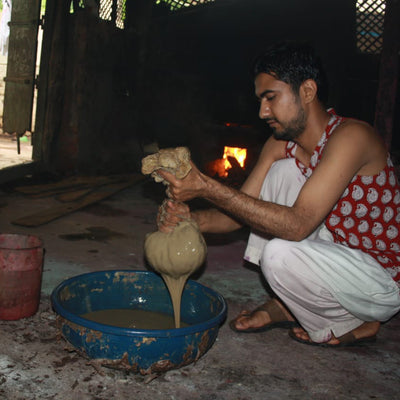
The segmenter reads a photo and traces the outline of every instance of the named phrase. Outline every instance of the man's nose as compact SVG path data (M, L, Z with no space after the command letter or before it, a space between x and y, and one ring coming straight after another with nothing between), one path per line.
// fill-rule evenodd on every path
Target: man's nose
M270 117L271 112L267 102L263 99L262 98L260 105L259 113L259 117L262 119L266 119L266 118Z

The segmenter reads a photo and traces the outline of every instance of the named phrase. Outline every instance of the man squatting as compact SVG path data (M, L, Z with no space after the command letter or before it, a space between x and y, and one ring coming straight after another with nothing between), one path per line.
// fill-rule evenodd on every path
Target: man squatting
M292 338L303 343L328 346L352 345L374 340L382 322L387 321L400 310L400 187L392 162L383 142L371 126L364 122L339 116L331 109L326 110L323 102L324 76L319 60L308 46L285 43L273 46L255 62L255 93L260 102L259 117L267 122L273 133L265 142L255 167L239 191L223 184L201 173L192 162L192 171L181 181L166 171L158 170L159 174L170 183L168 191L172 201L165 202L159 215L159 228L167 233L183 218L191 217L196 220L202 232L223 233L238 229L245 224L252 228L244 259L260 266L265 277L276 296L252 312L243 311L229 324L237 332L257 332L279 327L287 327ZM184 202L194 198L205 198L217 208L191 212Z

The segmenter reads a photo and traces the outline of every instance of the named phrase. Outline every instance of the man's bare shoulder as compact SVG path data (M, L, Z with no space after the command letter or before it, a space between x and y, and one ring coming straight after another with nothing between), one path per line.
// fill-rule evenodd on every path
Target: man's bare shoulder
M268 158L273 161L277 161L277 160L285 158L287 141L277 140L272 136L268 138L263 147L260 156L260 158Z
M329 141L326 147L326 154L338 153L339 151L343 157L349 157L359 159L361 163L360 167L359 174L370 174L378 172L383 168L386 162L387 152L385 145L382 139L371 125L365 122L354 119L346 119L341 125L336 128Z
M346 119L336 128L332 137L339 137L343 139L348 138L350 140L357 139L355 140L375 141L379 141L383 143L382 139L377 132L371 125L366 122L355 119Z

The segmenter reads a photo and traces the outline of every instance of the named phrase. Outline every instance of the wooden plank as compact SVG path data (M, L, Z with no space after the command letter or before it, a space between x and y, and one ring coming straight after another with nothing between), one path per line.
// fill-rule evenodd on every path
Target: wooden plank
M82 188L86 188L98 186L105 184L114 183L127 179L129 175L124 174L122 175L100 176L76 176L64 179L59 182L36 185L29 185L16 187L14 190L21 193L37 197L42 197L62 193L68 191L74 191Z
M68 188L62 188L35 194L30 194L29 197L33 199L43 198L52 196L56 196L56 198L60 195L71 193L75 193L75 192L83 190L88 191L92 190L95 188L101 186L78 185L80 186L75 186Z
M90 188L84 188L79 190L75 190L73 191L60 194L55 197L57 201L64 202L69 202L76 201L82 198L87 195L91 192L97 189L92 187Z
M54 143L57 143L57 136L63 119L65 103L66 69L67 60L68 55L66 49L71 42L67 40L70 22L70 6L71 2L66 1L46 0L45 22L43 29L43 35L37 96L37 106L35 122L35 131L32 137L33 145L33 159L42 163L47 166L54 166L52 156L59 154L54 152Z
M120 191L129 187L143 180L145 178L140 174L134 174L128 179L122 182L114 183L102 186L97 189L82 199L78 200L74 202L64 203L36 213L12 221L13 224L28 227L34 227L42 225L68 214L109 197Z

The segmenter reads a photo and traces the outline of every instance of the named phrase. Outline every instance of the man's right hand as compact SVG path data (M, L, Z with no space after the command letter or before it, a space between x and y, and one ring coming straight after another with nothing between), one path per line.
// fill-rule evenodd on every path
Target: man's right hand
M157 217L157 224L158 228L161 232L168 233L172 232L179 222L190 219L191 215L189 207L185 203L179 202L174 201L170 199L165 199L159 208L159 211Z

